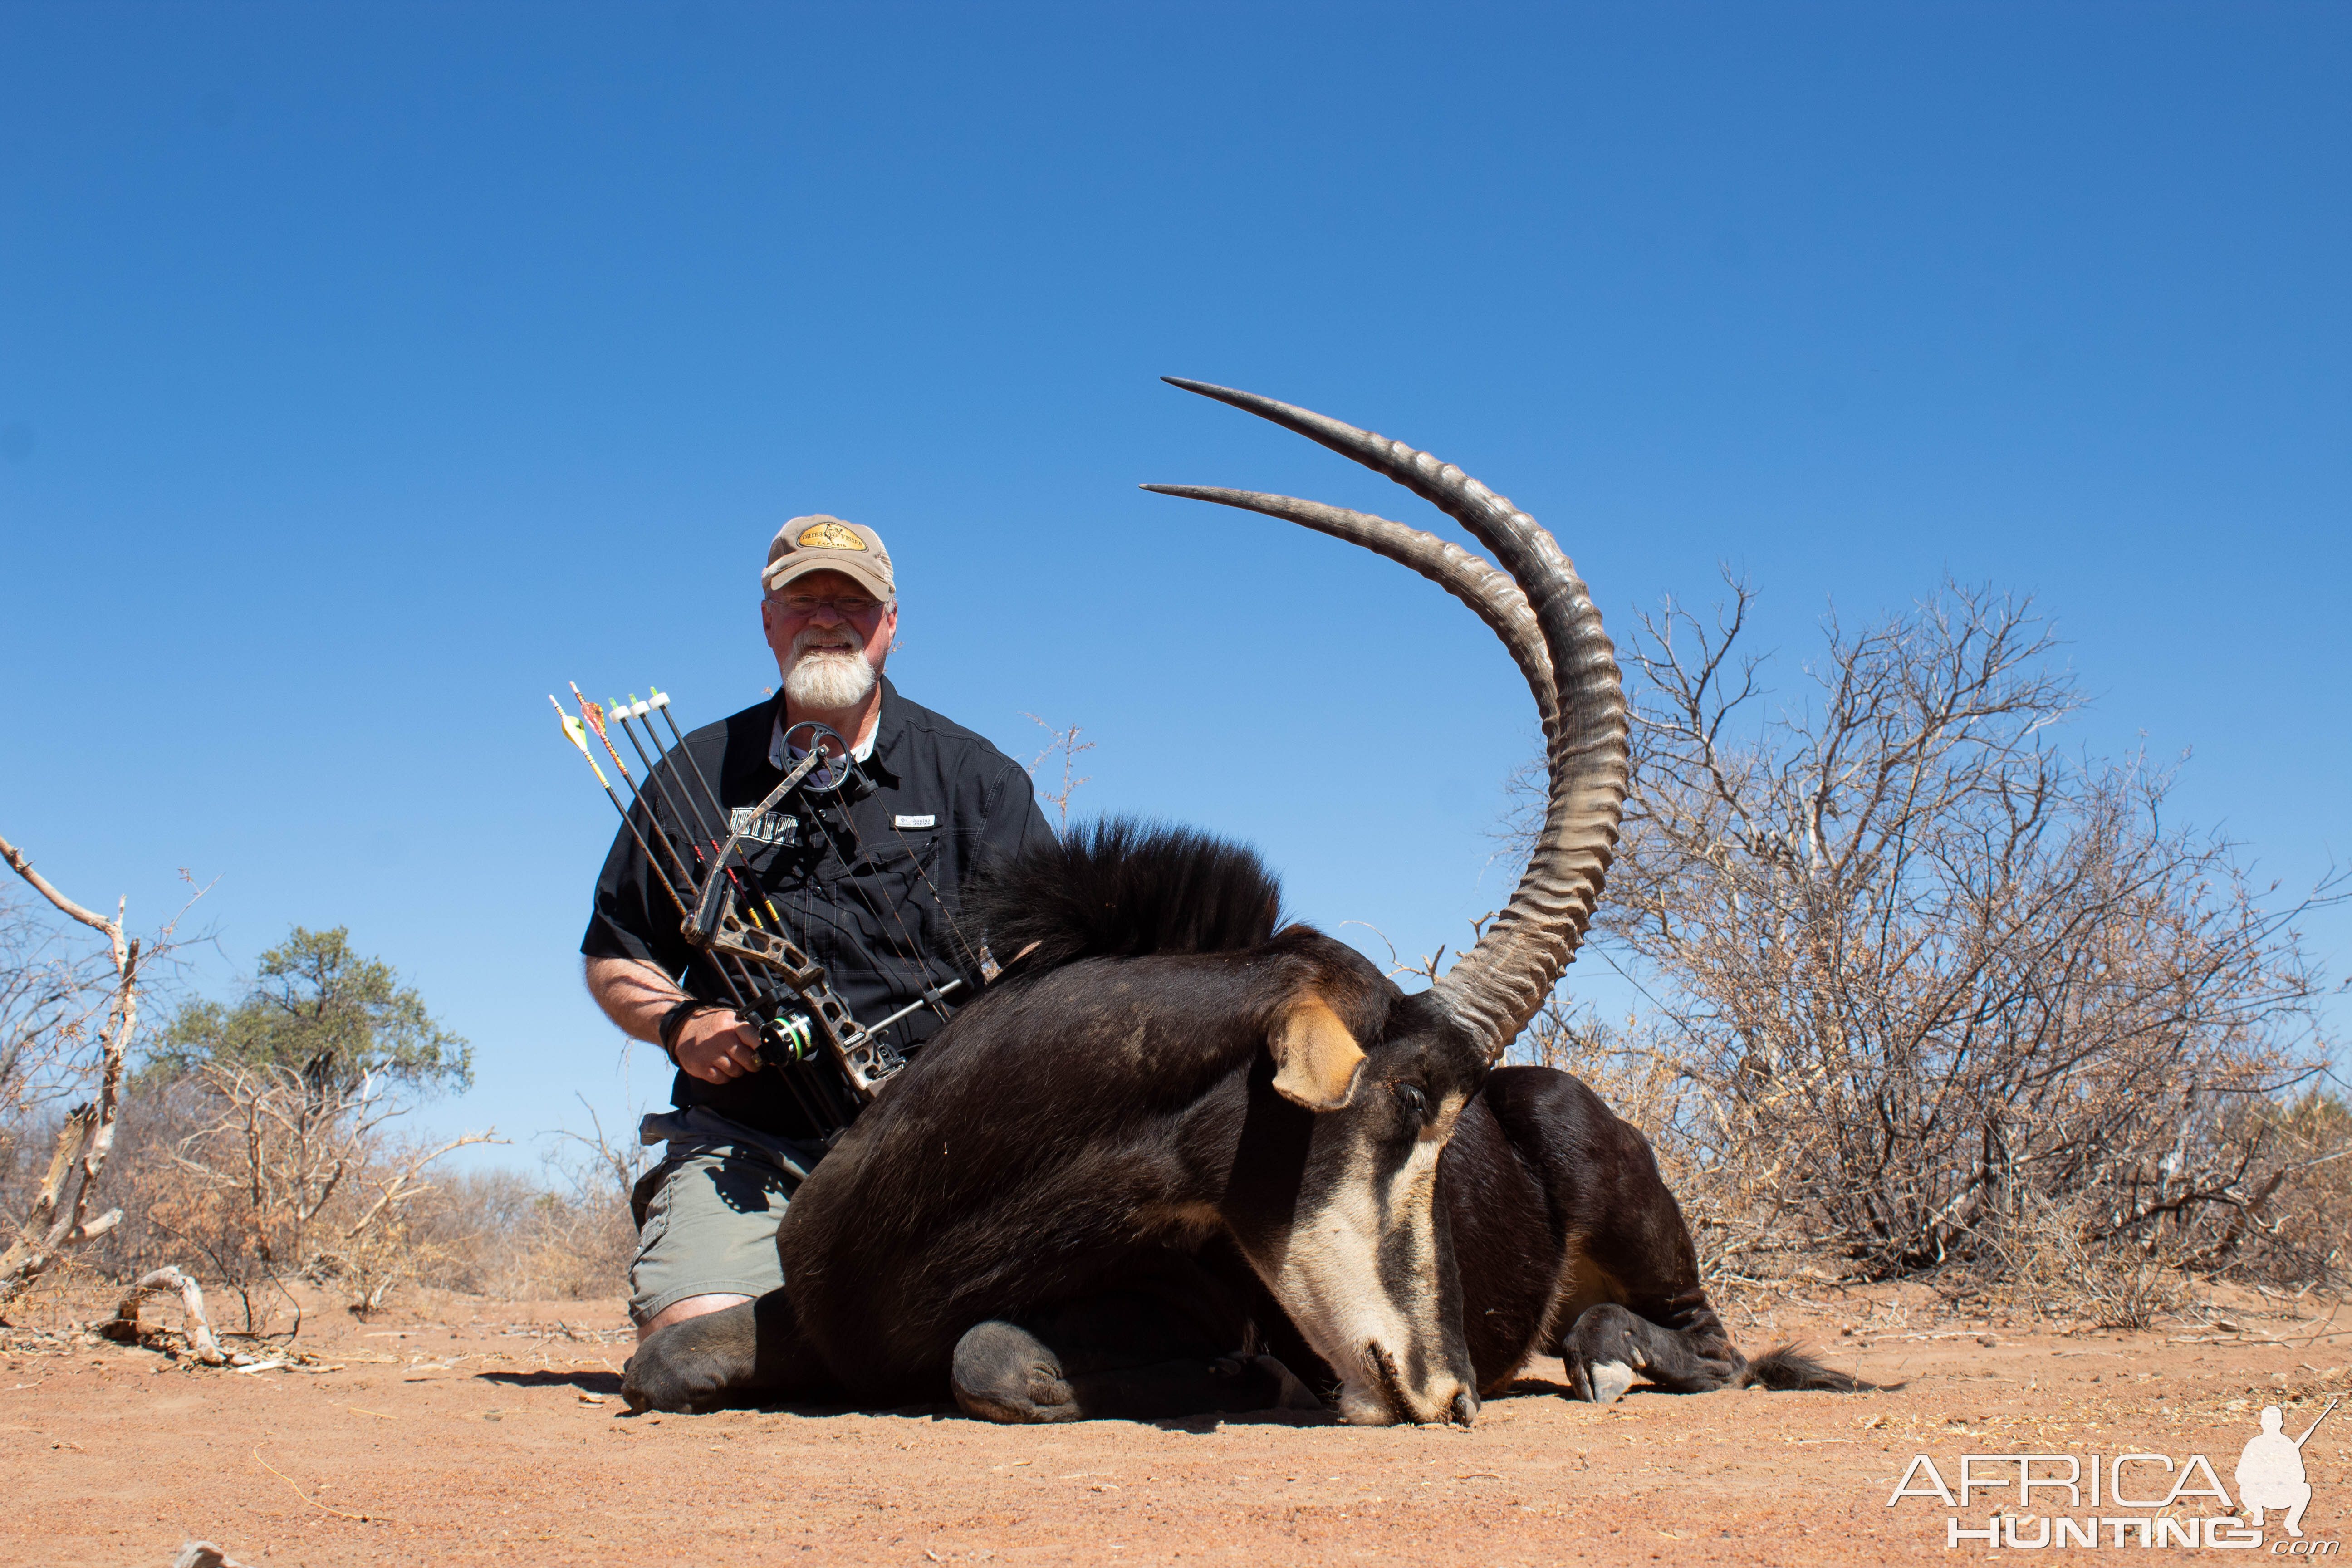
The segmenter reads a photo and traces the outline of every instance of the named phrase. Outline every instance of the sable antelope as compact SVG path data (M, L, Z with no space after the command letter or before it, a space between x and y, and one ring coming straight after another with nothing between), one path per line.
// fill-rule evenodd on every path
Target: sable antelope
M1501 567L1389 520L1284 497L1187 486L1146 489L1266 512L1368 547L1439 582L1496 630L1531 685L1544 729L1549 773L1547 815L1520 885L1467 955L1423 993L1406 995L1350 947L1300 924L1277 929L1274 882L1248 852L1197 835L1108 824L1003 868L966 900L994 948L1023 955L944 1029L849 1131L798 1192L777 1235L788 1287L745 1306L667 1326L639 1347L624 1385L635 1406L688 1410L755 1399L898 1403L952 1393L971 1414L1017 1422L1315 1405L1295 1372L1330 1377L1342 1417L1363 1424L1473 1419L1479 1401L1538 1352L1557 1349L1580 1397L1614 1399L1639 1368L1666 1388L1849 1385L1786 1350L1746 1363L1705 1298L1687 1230L1643 1140L1568 1074L1495 1064L1564 973L1602 888L1626 788L1626 725L1614 654L1583 584L1549 534L1505 499L1429 455L1303 409L1203 383L1172 382L1312 437L1430 500L1493 552Z

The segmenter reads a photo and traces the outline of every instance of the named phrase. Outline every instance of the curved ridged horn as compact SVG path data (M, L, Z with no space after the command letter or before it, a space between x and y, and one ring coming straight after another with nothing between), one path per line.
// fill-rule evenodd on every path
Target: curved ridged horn
M1229 506L1286 520L1354 543L1403 564L1445 590L1475 612L1497 636L1529 679L1548 743L1557 721L1558 708L1550 659L1532 610L1516 584L1489 562L1440 537L1383 517L1297 498L1219 487L1146 484L1139 488L1153 492Z
M1573 955L1600 896L1617 838L1627 777L1626 720L1617 663L1588 590L1550 534L1505 498L1428 454L1292 405L1208 384L1168 376L1171 384L1223 402L1299 433L1405 486L1457 521L1490 551L1518 588L1514 594L1487 563L1439 540L1382 519L1287 498L1195 487L1143 488L1267 512L1369 547L1434 580L1475 609L1504 643L1528 679L1544 721L1549 779L1546 817L1520 884L1471 951L1433 984L1432 992L1495 1060L1540 1007Z

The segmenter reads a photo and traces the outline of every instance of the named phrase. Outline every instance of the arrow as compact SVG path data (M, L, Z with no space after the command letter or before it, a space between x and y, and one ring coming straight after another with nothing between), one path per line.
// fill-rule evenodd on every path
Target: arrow
M699 828L699 809L690 819L672 798L671 782L684 789L683 774L667 781L654 759L662 750L646 716L655 705L635 699L602 709L570 683L586 722L565 712L558 700L551 698L568 737L588 763L669 899L689 922L706 915L722 880L742 883L748 896L737 907L757 923L751 899L763 897L736 834L710 859L689 839L696 861L706 866L709 875L698 879L663 824L664 813L689 833ZM733 999L733 1009L762 1034L762 1058L785 1079L789 1089L816 1127L845 1125L845 1109L836 1102L848 1085L834 1086L829 1074L817 1076L811 1022L782 1006L771 983L755 975L743 962L703 947L700 953ZM632 792L633 805L625 805L598 765L585 738L592 728ZM644 767L644 784L629 768L609 735L610 724L617 722L630 740ZM645 721L652 754L628 721L632 716ZM676 879L647 840L648 833L667 853ZM783 1059L768 1058L765 1047L772 1034ZM715 808L719 804L696 765L697 777ZM730 875L729 853L742 865L740 876ZM782 923L770 903L766 910L779 931ZM785 787L810 771L804 763ZM641 831L636 808L642 808L646 827Z
M551 693L549 699L557 712L564 731L586 761L609 795L613 793L609 783L605 778L589 749L581 721L562 710L559 700Z
M688 902L646 840L628 809L605 777L588 746L582 721L563 711L558 700L550 694L551 704L555 708L565 733L591 767L606 794L667 892L682 915L688 913ZM660 837L658 824L655 823L656 837ZM686 886L692 890L690 877ZM625 768L622 775L628 780ZM673 848L672 858L677 858Z
M683 918L688 914L688 900L647 842L629 807L625 805L601 770L588 746L582 721L563 711L559 700L550 694L550 702L555 708L565 733L589 763L651 869ZM749 996L762 994L761 985L746 970L738 976L717 954L704 953L740 1016L752 1019L777 1011L772 1007L755 1007ZM606 734L601 710L580 695L576 683L571 685L591 728L594 729L641 805L647 805ZM660 839L686 879L686 894L694 892L694 880L649 805L645 815L656 838ZM790 1086L804 1109L823 1125L825 1119L810 1086L794 1080ZM793 1037L789 1025L785 1030L788 1040ZM794 1055L804 1054L804 1047Z

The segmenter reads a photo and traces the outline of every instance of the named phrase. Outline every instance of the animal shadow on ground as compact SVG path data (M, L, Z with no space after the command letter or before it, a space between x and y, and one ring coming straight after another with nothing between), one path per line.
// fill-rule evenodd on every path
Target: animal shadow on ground
M746 1412L810 1418L853 1415L959 1422L971 1420L953 1403L921 1403L891 1406L801 1401L753 1400L738 1405L730 1404L705 1411L677 1412L621 1410L615 1414L622 1419L696 1417L700 1415ZM619 1388L618 1377L598 1384L598 1388Z
M1276 1426L1305 1428L1340 1425L1340 1418L1337 1410L1312 1411L1276 1408L1256 1411L1231 1413L1207 1413L1190 1416L1153 1419L1140 1423L1167 1432L1198 1436L1211 1435L1224 1427L1250 1426Z
M519 1372L487 1372L476 1374L476 1380L524 1388L572 1387L585 1393L616 1396L620 1393L622 1381L618 1373L608 1371L550 1371Z
M882 1416L989 1426L951 1403L921 1403L891 1406L763 1400L731 1408L813 1418L845 1415ZM1207 1413L1197 1415L1141 1420L1134 1423L1173 1433L1209 1435L1227 1426L1281 1426L1306 1427L1337 1425L1339 1418L1336 1411L1267 1410L1238 1413ZM480 1374L497 1381L529 1386L547 1386L569 1384L597 1393L617 1392L621 1381L616 1375L601 1373L538 1373L524 1374ZM634 1418L638 1413L617 1412L623 1419ZM1129 1421L1129 1417L1101 1417L1106 1421Z
M1573 1400L1575 1396L1572 1390L1565 1381L1523 1373L1499 1389L1490 1399L1540 1395L1549 1395ZM1638 1382L1627 1391L1629 1396L1634 1393L1655 1392L1654 1385Z

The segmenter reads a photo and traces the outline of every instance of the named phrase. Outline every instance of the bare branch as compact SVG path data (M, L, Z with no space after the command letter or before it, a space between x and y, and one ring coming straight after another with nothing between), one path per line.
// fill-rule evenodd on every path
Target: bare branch
M1034 777L1047 758L1059 752L1062 758L1060 786L1058 792L1047 793L1041 790L1041 797L1055 805L1058 814L1058 826L1066 829L1068 802L1078 787L1090 781L1090 776L1075 775L1076 755L1094 748L1094 742L1079 742L1080 726L1072 726L1065 730L1056 730L1037 714L1024 713L1046 731L1052 740L1027 765L1027 771Z
M117 918L109 921L65 896L35 869L29 858L15 846L0 836L0 855L23 879L63 913L107 936L114 952L117 970L121 971L125 964L124 943L120 906Z

